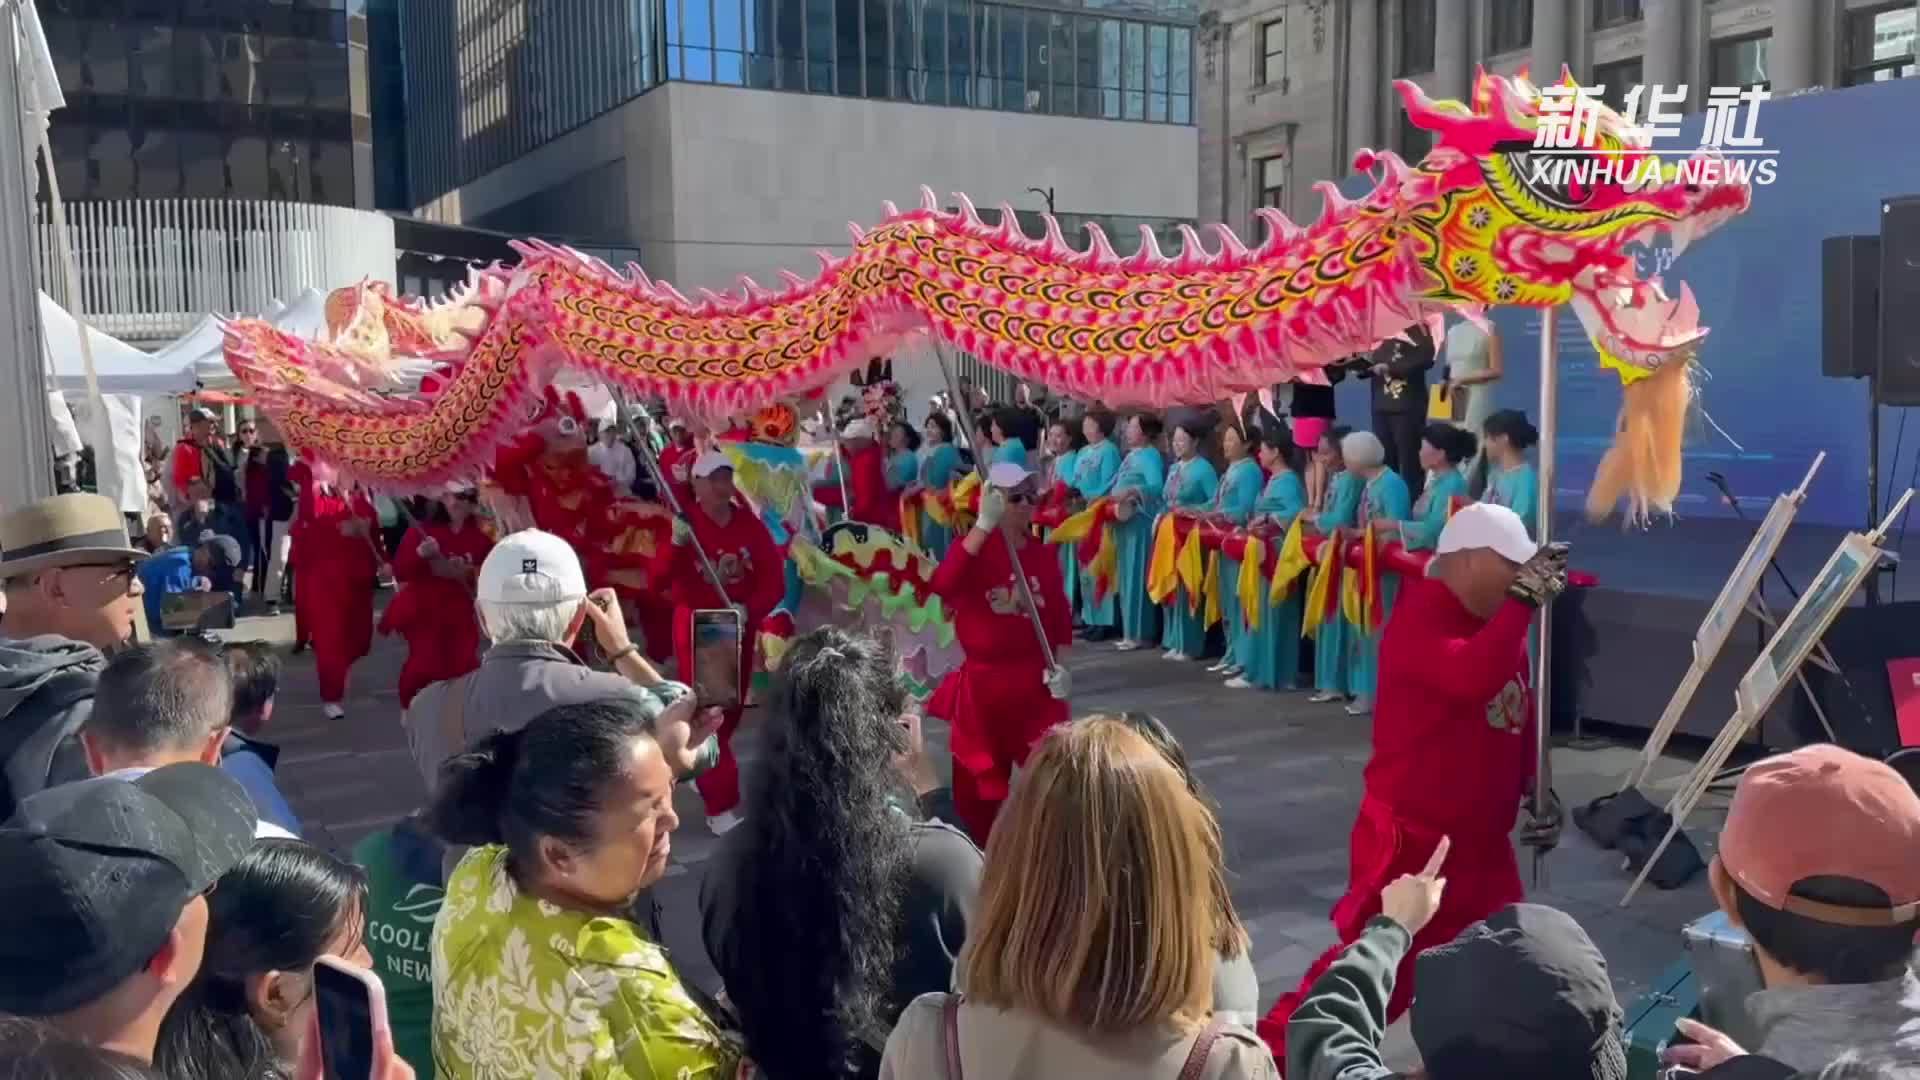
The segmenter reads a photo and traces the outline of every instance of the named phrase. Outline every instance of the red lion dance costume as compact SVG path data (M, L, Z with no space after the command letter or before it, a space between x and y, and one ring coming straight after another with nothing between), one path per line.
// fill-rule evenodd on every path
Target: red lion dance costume
M370 651L373 628L373 595L379 567L386 559L380 544L377 513L363 490L342 491L334 471L327 464L302 461L290 468L289 477L298 490L297 513L290 533L297 563L295 601L299 633L312 642L321 699L330 717L342 715L350 667Z

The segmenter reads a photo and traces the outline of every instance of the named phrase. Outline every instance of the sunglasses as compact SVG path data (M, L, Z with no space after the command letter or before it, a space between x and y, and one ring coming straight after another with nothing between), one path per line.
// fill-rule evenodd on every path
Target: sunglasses
M1037 501L1038 496L1036 492L1028 489L1017 489L1007 493L1006 497L1009 503L1018 504L1029 504Z

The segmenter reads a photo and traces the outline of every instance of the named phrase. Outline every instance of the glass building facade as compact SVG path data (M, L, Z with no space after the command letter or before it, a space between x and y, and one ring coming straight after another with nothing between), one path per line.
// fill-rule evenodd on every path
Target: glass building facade
M68 106L53 115L49 141L65 199L194 198L287 200L366 208L373 204L371 107L368 80L365 0L41 0L39 10Z
M1091 0L1083 5L1021 6L985 0L409 0L400 11L408 96L409 177L415 205L422 204L665 82L679 81L1014 112L1171 124L1193 123L1194 0Z

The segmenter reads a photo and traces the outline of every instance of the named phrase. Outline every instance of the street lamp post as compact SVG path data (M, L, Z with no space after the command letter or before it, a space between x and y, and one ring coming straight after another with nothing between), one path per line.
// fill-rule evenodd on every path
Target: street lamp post
M1044 189L1037 187L1028 187L1028 192L1041 196L1046 205L1049 216L1056 216L1054 188L1050 186Z

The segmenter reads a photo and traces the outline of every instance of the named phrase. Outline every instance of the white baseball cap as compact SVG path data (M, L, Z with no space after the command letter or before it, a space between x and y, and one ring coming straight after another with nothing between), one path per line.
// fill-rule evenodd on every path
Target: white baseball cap
M1017 487L1035 474L1032 471L1016 463L1010 462L1000 462L992 465L988 474L988 483L994 487L1009 490Z
M1525 563L1538 552L1539 546L1529 537L1525 524L1519 516L1507 507L1477 501L1455 511L1444 527L1437 541L1436 555L1478 549L1490 549L1512 562Z
M495 545L482 564L477 580L477 596L481 601L511 604L544 604L585 597L588 591L580 560L567 542L555 535L534 528L508 535Z
M841 438L846 439L872 439L876 437L876 431L872 422L863 418L850 421L845 425L841 432Z
M691 470L691 476L695 478L705 478L722 469L732 470L734 466L731 458L720 450L708 450L697 458Z

